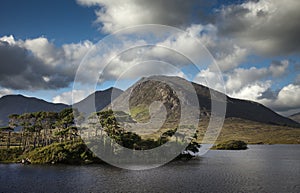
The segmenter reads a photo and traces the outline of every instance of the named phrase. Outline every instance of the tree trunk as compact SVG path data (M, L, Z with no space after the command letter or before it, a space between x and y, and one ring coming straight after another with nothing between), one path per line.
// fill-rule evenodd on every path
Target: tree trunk
M11 131L8 131L8 135L7 144L7 149L11 148L10 147L10 141Z
M34 137L33 146L34 150L36 148L37 138L37 132L34 132Z

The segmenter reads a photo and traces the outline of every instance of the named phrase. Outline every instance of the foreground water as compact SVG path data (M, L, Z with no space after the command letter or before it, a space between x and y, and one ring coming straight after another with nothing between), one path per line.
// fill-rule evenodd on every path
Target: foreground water
M219 192L291 192L300 193L300 145L251 145L249 149L244 151L210 151L200 159L187 162L174 162L159 168L143 171L133 171L120 169L103 165L75 166L55 166L41 165L43 166L32 165L4 164L0 165L0 192Z

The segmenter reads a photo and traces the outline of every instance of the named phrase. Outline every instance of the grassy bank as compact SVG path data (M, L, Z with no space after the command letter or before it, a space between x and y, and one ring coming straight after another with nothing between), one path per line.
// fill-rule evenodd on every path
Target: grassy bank
M21 148L11 148L7 149L0 149L0 162L3 163L12 163L17 162L20 157L21 156L23 152Z
M1 149L0 152L0 163L12 163L19 162L23 159L29 159L31 163L36 164L57 164L61 163L66 164L80 164L99 163L103 162L93 154L87 147L83 142L78 142L74 143L70 142L64 143L54 143L48 146L37 148L31 151L26 152L22 152L21 148Z

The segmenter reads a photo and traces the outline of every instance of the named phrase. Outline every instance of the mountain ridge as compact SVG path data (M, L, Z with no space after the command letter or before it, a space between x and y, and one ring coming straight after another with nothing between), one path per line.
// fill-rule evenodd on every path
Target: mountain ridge
M224 94L194 82L191 82L195 91L196 91L202 114L209 115L211 106L210 94L215 93L226 96L227 109L226 110L226 118L235 117L263 123L295 126L299 127L300 124L295 121L280 115L263 105L254 101L232 98ZM53 103L37 98L24 96L19 94L17 95L5 95L0 98L0 126L6 126L8 122L8 116L11 114L21 114L26 112L47 111L59 111L65 108L71 107L72 106L61 103ZM73 107L78 108L87 113L91 113L91 109L95 109L92 105L94 104L92 100L96 99L95 103L97 112L112 105L115 101L120 99L124 93L131 93L132 89L142 82L159 78L163 80L173 80L175 86L182 87L187 92L194 92L191 88L184 87L184 85L180 85L180 83L189 82L181 77L159 76L151 76L142 78L126 90L124 92L120 89L112 87L107 89L94 92L82 100L74 104ZM172 95L172 91L161 95L161 97L166 97L170 99L170 96L163 96L164 95ZM135 104L141 103L143 98L136 98ZM145 93L140 89L142 95L150 96L151 92ZM176 106L175 102L176 100L173 96L173 103L167 104L171 106ZM168 87L161 86L161 92ZM191 100L188 96L184 100L190 102ZM148 90L152 88L148 86ZM155 94L151 96L155 98ZM122 104L125 101L121 101ZM155 87L154 83L153 87Z
M295 114L289 116L289 118L299 123L300 123L300 111L299 113L295 113Z
M8 116L11 114L21 114L29 112L48 111L52 111L57 112L63 109L68 107L68 105L60 103L53 103L45 101L45 100L33 97L29 97L18 94L19 95L6 95L0 98L0 126L6 126L8 123Z
M211 94L220 96L226 99L226 106L227 104L226 113L226 118L234 117L264 123L276 125L289 126L293 126L300 127L300 124L286 117L280 115L263 105L254 101L232 98L225 94L194 82L190 82L182 78L178 77L170 76L152 76L148 77L143 77L133 85L122 93L118 98L114 100L112 105L119 106L123 104L127 100L134 101L133 106L137 104L143 104L147 100L158 99L158 97L152 93L156 90L163 90L164 86L160 83L154 84L156 80L168 82L169 81L174 87L182 89L178 92L187 92L184 94L183 103L187 102L188 103L192 102L189 97L190 93L192 93L194 88L196 92L200 106L200 111L204 114L209 115L211 112L211 100L210 98ZM171 104L166 100L164 104L173 106L176 105L175 103ZM189 87L183 84L190 83L193 85L193 88ZM145 110L142 109L140 112L145 114ZM162 98L168 98L168 96L159 96ZM219 100L221 101L215 101L221 103L225 101ZM139 89L134 90L137 86ZM141 91L144 87L145 91ZM189 108L193 108L192 104ZM132 96L125 96L126 94ZM150 94L152 97L148 97ZM145 104L146 106L149 104ZM196 106L197 104L193 105Z
M39 98L26 96L19 94L14 95L5 95L0 98L0 126L7 126L8 122L8 116L11 114L20 114L33 112L44 111L49 111L58 112L66 108L72 107L73 106L61 103L53 103ZM107 96L114 90L116 95L124 91L112 87L107 89L103 90L96 91L87 97L80 101L74 104L75 107L84 105L89 100L93 99L93 96L96 96L97 110L109 104L111 98ZM100 100L99 98L103 99L104 96L105 100Z

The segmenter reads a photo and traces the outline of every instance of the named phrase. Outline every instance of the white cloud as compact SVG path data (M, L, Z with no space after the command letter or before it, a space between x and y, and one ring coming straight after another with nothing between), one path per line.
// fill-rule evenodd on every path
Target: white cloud
M76 103L82 100L87 97L87 96L91 94L91 92L87 92L86 90L73 90L73 92L71 91L61 93L61 94L54 97L53 98L53 103L62 103L70 105L71 105L73 101L73 103ZM71 97L73 96L74 98Z
M245 59L248 54L248 53L247 49L243 48L240 47L236 45L230 46L230 44L226 45L228 46L227 49L229 49L233 47L232 51L228 53L221 52L217 58L216 61L221 70L224 71L230 70L239 66Z
M256 82L268 76L269 74L269 72L267 68L261 68L259 69L255 67L251 67L250 69L246 69L240 68L234 69L233 72L230 73L226 75L227 79L226 84L226 86L228 93L232 93L243 88L243 87Z
M4 88L0 88L0 97L11 94L13 94L13 90L8 89Z
M122 40L116 46L109 43L102 47L107 47L107 51L102 57L101 53L97 59L98 54L93 58L88 58L86 63L89 63L89 68L82 69L91 74L98 71L107 65L101 76L102 81L109 80L113 80L117 79L126 72L126 76L122 76L125 78L138 78L142 76L163 74L174 75L180 73L181 68L191 64L190 58L198 60L194 62L205 61L206 63L201 63L204 68L212 63L211 58L204 46L202 42L209 44L213 44L210 39L209 35L210 31L214 32L214 26L210 25L193 25L186 29L187 33L183 31L177 31L167 36L157 36L157 40L144 40L135 42L130 39L133 35L126 37L127 33L117 36Z
M1 59L0 64L0 86L7 88L22 90L31 90L52 89L68 87L70 83L74 80L76 70L84 56L93 45L90 41L86 41L75 44L65 44L61 47L57 47L45 37L40 37L32 39L20 40L15 40L11 34L10 36L6 36L0 37L0 55Z
M242 68L237 68L231 71L223 73L224 78L226 87L226 94L231 97L242 99L255 101L263 104L275 110L284 114L289 110L294 109L300 109L300 85L292 84L284 87L277 92L272 90L272 83L276 80L272 79L286 74L289 64L288 60L283 60L281 61L273 61L269 67L261 68L252 67L248 69ZM203 70L199 73L194 81L200 84L207 86L211 85L214 87L210 87L222 92L222 86L215 83L215 79L217 78L217 74L209 69Z
M249 51L245 48L238 46L235 42L230 39L224 37L220 38L218 35L218 29L216 25L210 24L204 25L198 24L194 24L184 30L194 38L188 38L184 36L176 38L177 41L170 41L171 43L166 45L174 47L180 50L190 50L190 53L193 53L194 56L199 55L199 53L206 53L199 48L199 44L191 43L196 40L206 48L214 58L217 64L221 71L225 72L233 69L237 67L245 60L249 53ZM214 65L210 65L210 68L216 70ZM171 40L173 38L168 38Z
M10 44L11 45L16 43L14 38L13 35L9 35L11 36L4 36L0 38L0 41L6 42Z
M272 73L273 77L279 77L285 74L289 66L289 62L288 60L285 60L281 61L276 61L272 62L272 63L269 68Z
M281 89L279 92L277 97L275 101L271 101L268 105L277 110L282 111L292 109L296 109L300 108L300 85L289 84Z
M259 81L255 81L257 82L250 83L238 90L236 90L232 91L229 95L232 97L242 99L255 101L259 102L263 102L263 100L260 100L258 99L265 91L271 87L271 81L264 81L266 82Z
M180 0L176 1L172 0L150 0L124 0L120 1L114 0L76 0L80 5L89 6L98 6L99 8L95 11L97 18L95 22L101 24L102 26L101 30L104 32L109 33L113 32L122 28L142 24L162 24L174 26L185 26L190 24L192 20L192 16L195 14L199 14L201 8L206 6L207 2L200 0L188 0L190 1ZM198 10L193 9L194 6L198 6Z
M225 81L222 85L223 79L222 81L223 77L219 77L218 73L209 69L204 69L206 70L202 70L198 73L193 81L194 82L208 87L223 93L226 93L227 91L226 92Z
M31 51L34 55L45 63L45 64L54 66L60 63L60 58L62 58L62 54L61 49L55 47L53 43L49 42L47 38L41 37L38 38L25 40L25 42L19 41L18 40L19 45Z
M150 43L143 40L136 42L129 39L123 39L116 45L112 46L112 44L108 43L106 52L103 57L100 52L95 58L88 58L82 67L84 73L77 74L77 81L84 83L90 83L99 76L99 72L106 66L102 74L102 81L113 80L117 80L125 71L128 78L137 78L142 76L163 74L174 75L181 74L180 68L191 63L181 53L187 53L187 57L201 58L201 53L206 52L203 47L198 48L198 45L195 40L191 35L193 32L197 39L201 41L200 30L206 30L212 28L212 26L200 26L193 26L187 29L190 35L180 32L171 35L160 39L155 46L136 47L136 45L146 45ZM86 54L95 45L89 41L86 41L75 44L65 44L60 47L57 47L45 37L24 40L16 40L11 36L5 36L0 39L3 44L0 50L0 55L3 48L3 53L1 70L5 75L0 78L0 85L9 88L24 90L34 90L63 88L68 87L70 83L74 80L75 74L80 63ZM148 64L134 68L138 64L146 62ZM16 50L20 51L20 56L16 57ZM10 71L10 77L6 76ZM107 61L102 60L106 57ZM11 61L17 58L17 61ZM172 64L167 66L167 63Z
M300 49L300 45L297 43L300 31L300 24L299 26L300 14L299 9L300 5L300 1L296 0L288 0L284 1L276 0L261 0L259 1L249 1L239 4L235 4L223 7L220 11L219 17L217 20L217 25L221 35L235 39L238 44L253 50L260 55L281 55L286 54L299 53Z

